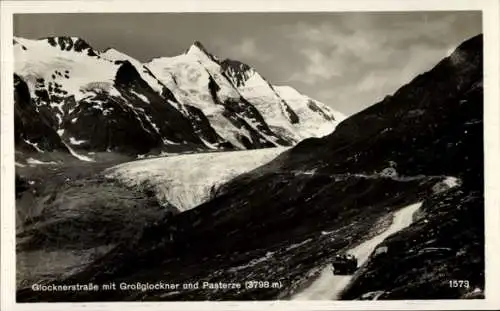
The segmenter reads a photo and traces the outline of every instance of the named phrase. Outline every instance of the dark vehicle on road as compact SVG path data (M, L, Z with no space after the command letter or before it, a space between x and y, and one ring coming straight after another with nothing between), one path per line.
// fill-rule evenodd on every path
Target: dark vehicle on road
M337 254L333 260L332 264L333 272L334 274L343 275L351 274L355 272L357 270L358 262L356 257L350 254Z

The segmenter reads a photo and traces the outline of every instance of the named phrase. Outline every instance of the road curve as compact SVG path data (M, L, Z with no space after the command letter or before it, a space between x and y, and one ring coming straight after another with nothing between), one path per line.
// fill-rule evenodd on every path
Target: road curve
M312 284L296 295L292 296L291 300L337 300L338 296L351 280L352 275L334 275L329 264L321 272L318 278ZM358 266L364 264L370 255L380 243L384 241L389 236L409 226L412 222L413 215L420 207L422 202L409 205L395 212L393 221L389 228L382 233L349 250L348 253L352 254L358 258Z

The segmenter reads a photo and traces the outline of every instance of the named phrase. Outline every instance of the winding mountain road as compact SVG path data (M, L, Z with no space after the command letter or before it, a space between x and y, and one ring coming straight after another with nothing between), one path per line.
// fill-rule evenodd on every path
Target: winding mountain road
M326 266L322 271L317 279L308 287L296 295L292 296L292 300L337 300L339 295L352 279L352 275L334 275L330 266ZM394 215L393 221L389 228L382 233L363 243L349 250L348 253L352 254L358 258L358 265L360 266L364 264L370 255L381 242L391 235L409 226L412 222L414 213L419 209L422 203L416 203L405 207L397 211Z

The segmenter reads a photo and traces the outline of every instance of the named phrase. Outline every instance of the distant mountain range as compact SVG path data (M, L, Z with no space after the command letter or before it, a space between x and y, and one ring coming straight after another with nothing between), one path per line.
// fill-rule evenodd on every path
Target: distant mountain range
M39 152L57 150L70 153L83 160L91 160L87 153L111 151L140 155L156 151L222 149L251 149L278 146L291 146L308 137L319 137L331 133L339 122L345 118L342 114L290 87L273 85L250 66L235 60L221 59L211 54L197 41L184 54L173 57L156 58L148 63L142 63L132 57L114 49L98 51L79 37L52 37L36 40L15 37L14 41L15 63L15 140L17 149L32 152Z

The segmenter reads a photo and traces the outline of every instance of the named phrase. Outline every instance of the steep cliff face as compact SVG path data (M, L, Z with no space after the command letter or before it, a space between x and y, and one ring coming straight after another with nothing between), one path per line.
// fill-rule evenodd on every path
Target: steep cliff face
M32 103L31 95L26 84L19 76L14 75L14 98L15 102L14 109L14 123L15 145L21 150L29 152L36 152L42 150L49 150L47 151L58 150L67 151L59 136L52 127L50 121L45 114L38 109Z

